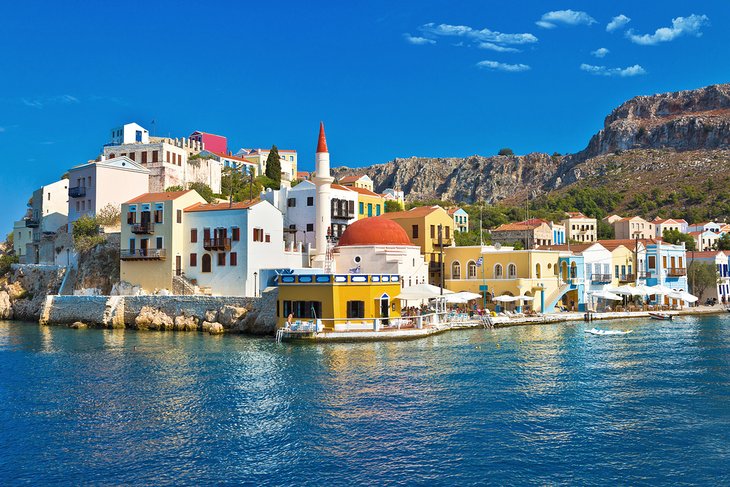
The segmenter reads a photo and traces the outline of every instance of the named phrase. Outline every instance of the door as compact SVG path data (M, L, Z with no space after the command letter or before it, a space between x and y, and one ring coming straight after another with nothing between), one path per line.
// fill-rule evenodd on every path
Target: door
M148 244L149 240L147 239L141 239L140 242L140 255L143 256L147 256L148 254Z
M388 325L388 321L390 306L389 299L387 295L382 295L380 302L380 311L381 321L383 325Z
M179 276L180 276L182 271L181 266L181 256L177 254L175 263L176 275Z

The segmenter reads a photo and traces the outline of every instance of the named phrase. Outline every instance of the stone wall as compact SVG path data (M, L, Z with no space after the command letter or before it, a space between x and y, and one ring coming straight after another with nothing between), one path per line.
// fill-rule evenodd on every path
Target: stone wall
M51 303L47 303L41 317L42 322L62 324L69 324L80 321L90 325L99 325L104 324L105 312L107 303L109 296L70 296L50 296Z

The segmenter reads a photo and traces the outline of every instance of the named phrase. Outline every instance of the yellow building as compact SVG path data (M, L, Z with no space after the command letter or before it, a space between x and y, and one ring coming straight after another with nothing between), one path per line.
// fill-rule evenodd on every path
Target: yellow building
M293 314L293 320L320 320L325 330L335 331L344 330L353 327L375 329L376 323L386 325L389 319L400 317L400 301L394 297L401 293L400 276L388 274L305 274L303 275L282 275L278 277L277 325L281 328L286 322L289 314Z
M370 191L374 191L374 185L372 180L369 176L365 175L356 175L354 176L348 176L344 177L338 181L340 185L347 187L356 188L361 188L366 189Z
M421 252L429 264L429 283L439 286L441 279L441 260L442 250L452 246L454 230L454 221L446 210L438 206L424 206L405 211L384 213L383 216L396 222L404 229L413 243L421 248Z
M379 216L385 212L385 199L380 195L375 193L370 190L360 187L352 186L346 188L357 193L358 195L358 208L357 215L358 219L366 218L375 216Z
M140 287L148 293L164 289L172 291L173 276L180 273L183 267L182 258L184 251L183 210L197 203L205 203L204 199L194 190L143 194L123 204L121 209L122 223L121 227L120 276L121 280Z
M613 240L602 240L598 242L611 252L612 260L612 286L629 285L636 284L637 278L641 279L646 277L644 275L637 276L636 269L641 269L645 258L646 252L644 242L628 239L615 239Z
M488 293L487 303L494 297L504 295L533 297L532 301L514 303L539 312L552 312L555 305L565 293L569 290L559 272L562 257L567 257L568 253L559 251L545 250L515 250L510 247L503 247L498 250L493 246L446 247L445 254L446 271L445 288L456 292L465 291L483 294Z

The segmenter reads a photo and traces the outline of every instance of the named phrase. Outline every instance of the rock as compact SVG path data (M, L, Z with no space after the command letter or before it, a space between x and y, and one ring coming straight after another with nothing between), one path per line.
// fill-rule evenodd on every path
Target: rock
M77 321L68 326L73 329L84 329L88 328L88 325L80 321Z
M218 323L211 323L208 332L212 335L223 334L225 330L222 324Z
M217 318L217 311L215 310L207 310L204 317L204 321L211 322L215 322Z
M174 324L174 330L179 331L193 331L197 330L198 326L198 321L196 317L183 315L175 317Z
M10 295L5 291L0 291L0 319L13 319L13 309L10 300Z
M10 300L15 301L23 298L27 296L28 292L22 285L20 282L16 281L11 283L6 286L6 290ZM22 275L21 270L19 270L18 273Z
M247 308L233 306L229 305L225 305L218 313L217 321L222 324L226 328L232 328L236 322L240 320L247 312Z
M174 324L173 319L159 309L147 306L143 306L139 314L135 319L136 328L142 330L170 330L174 329Z

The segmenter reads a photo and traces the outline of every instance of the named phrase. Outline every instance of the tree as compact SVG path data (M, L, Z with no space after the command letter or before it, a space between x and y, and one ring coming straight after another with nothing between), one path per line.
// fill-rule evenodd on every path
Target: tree
M385 213L402 211L403 209L401 205L398 201L392 200L386 200L384 205Z
M692 251L696 250L696 244L695 240L691 235L683 233L678 230L674 229L666 229L663 231L662 238L663 240L671 244L679 244L684 241L685 245L685 249L688 251Z
M109 226L111 227L119 225L121 221L121 208L109 203L98 211L96 216L97 224L104 226Z
M515 241L513 245L514 250L523 250L524 248L523 242L518 240L519 241Z
M480 245L482 242L488 245L491 241L491 237L488 232L481 231L483 232L480 240L479 230L471 230L467 232L454 232L455 242L457 246L469 246Z
M184 187L181 185L173 185L175 186L171 186L165 189L165 192L173 192L184 191Z
M692 261L688 268L688 278L690 293L698 297L700 302L706 289L717 284L719 276L715 265L706 262Z
M272 181L276 182L277 190L280 185L281 181L281 164L280 157L277 146L273 145L267 157L265 164L266 165L265 176L272 180Z
M211 203L215 197L214 193L209 186L204 183L200 182L193 182L188 185L190 189L195 190L202 198L206 200L206 202Z
M498 155L503 156L513 156L514 154L513 150L510 148L503 148L499 150Z
M610 240L615 238L615 231L613 226L602 220L597 220L597 236L599 240Z
M0 255L0 277L5 276L11 269L11 265L19 262L19 257L15 255L2 254L4 255Z
M74 246L81 252L87 251L93 248L97 245L103 243L106 239L104 235L99 233L99 224L96 217L85 215L74 222L73 223L72 233L74 241Z
M730 250L730 233L724 233L718 240L716 244L717 246L717 250Z

